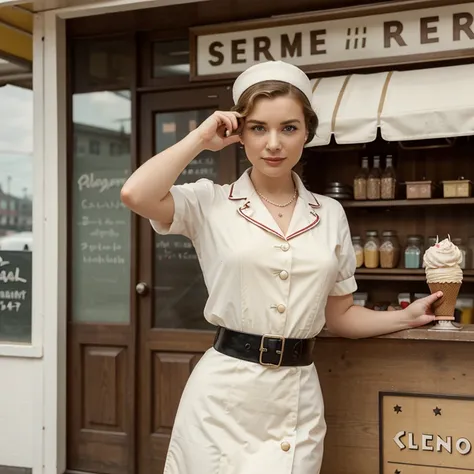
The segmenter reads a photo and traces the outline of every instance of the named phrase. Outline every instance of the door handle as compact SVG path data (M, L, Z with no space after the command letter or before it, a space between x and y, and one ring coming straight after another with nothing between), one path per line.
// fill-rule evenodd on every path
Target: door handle
M144 282L139 282L136 286L136 293L140 295L144 295L148 293L149 288L148 285Z

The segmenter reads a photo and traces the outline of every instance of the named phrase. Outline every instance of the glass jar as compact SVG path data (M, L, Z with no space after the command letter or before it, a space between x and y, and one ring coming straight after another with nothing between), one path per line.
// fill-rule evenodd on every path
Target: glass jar
M362 160L362 165L360 169L354 178L353 188L354 194L354 200L367 200L367 179L369 172L368 157L364 157Z
M377 231L366 231L366 240L364 246L364 263L366 268L374 269L379 267L379 258L380 260L379 249L380 243Z
M464 244L461 238L452 238L452 243L458 247L460 251L462 256L462 260L460 265L461 269L466 269L467 259L467 248Z
M407 237L407 246L404 253L405 268L410 269L418 269L422 267L423 246L422 241L422 237L414 235Z
M380 268L390 269L397 268L399 263L400 257L400 246L398 237L396 231L391 230L382 232L382 240L379 251L380 253Z
M356 257L356 268L359 268L363 266L364 262L364 250L361 237L359 236L352 236L352 243Z
M373 167L370 171L367 180L367 199L372 200L380 200L381 184L380 158L380 157L376 155L373 160Z

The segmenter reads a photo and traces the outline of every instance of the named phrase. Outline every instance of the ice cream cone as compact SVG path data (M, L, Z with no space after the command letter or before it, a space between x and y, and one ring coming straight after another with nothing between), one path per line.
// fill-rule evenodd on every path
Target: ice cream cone
M440 298L433 304L433 310L437 320L455 320L454 314L457 297L462 283L428 283L430 290L432 294L442 290L444 296Z
M428 248L425 252L423 261L428 285L432 294L442 290L444 296L440 298L433 304L435 319L441 321L453 321L457 297L463 280L463 273L460 265L462 260L462 256L461 252L457 246L451 242L449 234L447 239L440 242L437 240L436 244Z

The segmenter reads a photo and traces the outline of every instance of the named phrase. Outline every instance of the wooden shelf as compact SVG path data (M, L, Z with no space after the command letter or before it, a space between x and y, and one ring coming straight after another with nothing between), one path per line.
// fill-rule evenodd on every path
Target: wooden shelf
M400 268L394 269L373 269L361 268L356 271L356 280L391 281L425 281L426 278L424 269L412 269L414 270ZM474 282L474 270L463 270L463 282L467 283Z
M474 198L447 198L425 199L399 200L356 201L340 201L344 208L363 208L382 207L386 208L389 207L412 206L430 206L453 205L465 205L474 204Z

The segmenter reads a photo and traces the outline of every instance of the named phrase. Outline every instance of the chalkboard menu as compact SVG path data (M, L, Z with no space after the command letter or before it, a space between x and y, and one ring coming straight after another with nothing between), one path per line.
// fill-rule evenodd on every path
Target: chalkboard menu
M28 251L0 251L0 342L22 342L27 343L31 342L32 300L32 253Z
M73 232L72 239L73 255L72 272L73 292L72 296L73 320L81 322L110 323L127 323L130 318L130 212L120 200L120 191L130 173L130 155L126 153L109 155L110 143L120 143L118 132L94 129L94 140L99 141L106 152L99 155L86 154L82 156L76 156L74 161L73 190ZM89 126L83 133L86 137L92 133ZM76 130L76 136L80 138L82 130L79 126ZM128 140L128 136L124 136L123 141Z

